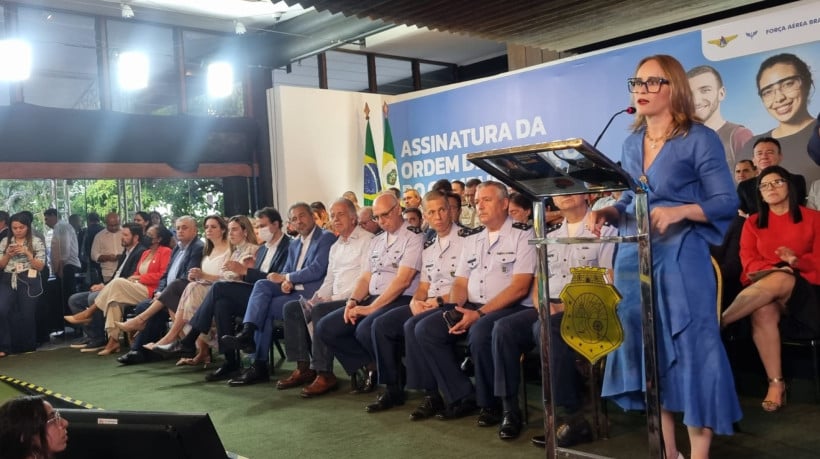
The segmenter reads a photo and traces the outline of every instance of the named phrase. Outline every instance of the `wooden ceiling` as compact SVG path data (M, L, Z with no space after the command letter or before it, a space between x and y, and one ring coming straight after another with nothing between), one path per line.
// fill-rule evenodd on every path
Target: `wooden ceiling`
M634 39L649 31L656 33L692 26L785 3L781 1L716 0L582 0L566 1L544 0L298 0L303 7L314 7L318 10L404 25L413 25L437 30L468 34L477 37L560 52L586 49L593 45L630 37Z

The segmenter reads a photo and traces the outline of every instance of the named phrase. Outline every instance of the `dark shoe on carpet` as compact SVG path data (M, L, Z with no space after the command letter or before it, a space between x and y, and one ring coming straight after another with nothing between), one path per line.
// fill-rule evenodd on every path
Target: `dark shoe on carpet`
M409 417L411 421L418 421L432 417L443 411L445 407L443 400L438 394L433 396L426 396L420 405L411 413Z
M229 350L240 350L249 354L255 352L256 345L254 339L254 334L256 327L251 324L246 323L242 330L237 335L224 335L221 339L222 345Z
M376 370L370 370L364 369L364 377L356 387L351 390L351 394L360 394L369 393L374 392L378 383L378 378Z
M316 379L317 373L311 369L301 370L297 368L287 378L279 380L276 386L278 390L283 390L304 385L309 383Z
M522 427L522 422L520 413L517 411L507 411L503 413L503 418L500 425L498 434L500 439L505 440L511 440L517 438L520 434Z
M389 391L386 391L379 395L374 403L368 404L365 409L369 413L373 413L388 410L396 406L404 405L405 401L405 397L403 393L398 393L394 394Z
M233 387L246 386L269 381L270 379L268 366L266 362L256 361L239 376L229 380L228 385Z
M300 396L303 398L309 398L321 395L336 389L338 386L338 381L334 374L330 373L319 373L312 383L302 389Z
M224 364L214 371L205 376L205 380L208 382L212 382L231 379L239 370L238 365L225 363L227 364Z
M545 448L546 443L545 436L546 435L539 435L531 438L531 442L534 446L542 448Z
M591 426L585 418L579 417L580 418L571 419L564 423L558 425L556 429L556 446L565 448L582 443L591 442L593 438Z
M459 419L468 416L473 415L478 408L477 407L475 401L472 397L468 397L457 402L451 404L442 411L435 415L436 419L444 420Z
M501 411L497 408L481 408L477 422L478 426L483 427L488 427L498 425L501 421Z
M147 360L145 354L142 352L134 350L129 351L129 352L118 357L117 360L120 364L127 365L131 365L145 363Z
M156 353L160 354L163 358L178 357L184 357L191 358L195 356L197 352L196 348L184 346L181 341L178 340L166 345L155 345L151 350Z

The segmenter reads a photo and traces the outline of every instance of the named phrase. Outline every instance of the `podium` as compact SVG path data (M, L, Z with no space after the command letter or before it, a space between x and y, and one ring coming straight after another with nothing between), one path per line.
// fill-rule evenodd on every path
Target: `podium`
M550 343L549 284L547 256L547 244L574 244L595 242L638 243L640 288L642 305L642 339L645 359L647 423L649 442L649 458L661 458L664 453L661 431L655 322L656 313L652 295L652 272L649 218L645 184L631 178L625 171L583 139L575 138L560 141L485 151L467 155L468 160L501 182L527 196L533 201L534 239L529 242L537 248L537 264L536 279L540 306L541 340L540 344L546 444L546 457L602 457L575 450L556 446L555 431L555 411L549 361ZM546 238L545 201L552 196L630 190L635 193L637 231L635 236Z

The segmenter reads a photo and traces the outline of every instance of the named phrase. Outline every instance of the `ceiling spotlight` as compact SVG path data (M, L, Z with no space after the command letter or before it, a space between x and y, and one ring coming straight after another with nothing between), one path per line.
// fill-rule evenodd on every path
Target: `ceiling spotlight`
M121 5L121 17L124 19L130 19L134 17L135 16L134 12L130 6L124 3L122 4Z
M245 34L247 31L246 26L240 21L235 21L235 33L239 35Z

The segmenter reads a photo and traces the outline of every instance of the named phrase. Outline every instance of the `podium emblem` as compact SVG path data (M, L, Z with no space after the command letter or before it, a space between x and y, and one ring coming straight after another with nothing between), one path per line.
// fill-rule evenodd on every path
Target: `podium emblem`
M623 341L623 329L616 312L616 308L622 297L614 286L606 282L606 268L590 267L576 267L570 269L572 276L571 282L565 286L560 295L565 307L565 311L561 324L561 336L569 346L593 363L620 346Z

